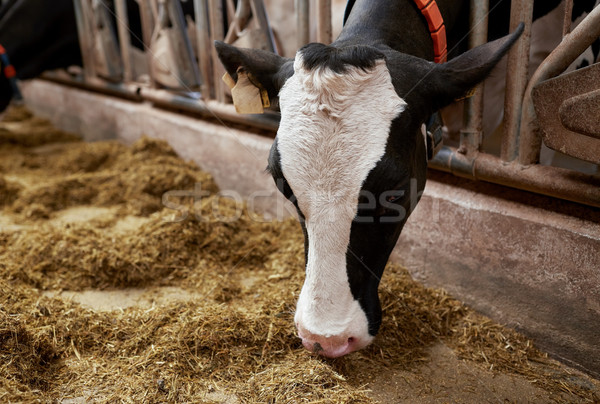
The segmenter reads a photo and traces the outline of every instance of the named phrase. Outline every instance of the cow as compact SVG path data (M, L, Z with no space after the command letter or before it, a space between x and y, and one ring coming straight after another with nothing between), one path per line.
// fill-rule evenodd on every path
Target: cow
M305 238L306 280L299 297L295 319L300 337L307 348L329 357L340 356L368 345L377 333L381 322L381 311L377 291L383 269L405 223L420 197L425 185L426 147L420 132L421 125L431 114L464 94L485 77L521 33L521 28L507 36L457 56L457 41L466 33L468 17L467 1L438 0L448 34L451 61L440 65L430 63L434 55L431 36L426 23L413 0L350 0L345 17L346 23L339 37L332 45L310 44L299 50L294 58L285 58L266 52L239 49L220 43L216 45L222 62L231 76L237 80L239 67L245 69L274 101L280 98L281 124L270 154L268 166L278 188L296 206ZM44 70L81 63L72 1L7 0L0 9L0 45L5 46L20 79L35 77ZM11 97L11 86L0 75L0 112ZM505 24L490 24L490 37L495 38L507 31L508 20L504 17ZM492 17L509 4L507 0L494 0L490 6ZM557 0L543 2L547 8L556 7ZM128 0L127 5L137 6L135 0Z
M419 200L425 186L427 161L426 145L420 127L436 111L463 96L484 79L522 33L523 25L511 34L468 51L442 64L433 64L434 52L430 31L414 0L357 0L350 5L346 23L339 36L331 45L312 43L301 48L293 59L258 50L236 48L221 42L215 42L219 57L229 75L235 80L242 71L274 100L278 99L282 119L268 158L268 169L281 193L295 205L305 240L305 280L298 298L294 320L303 345L309 350L327 357L339 357L369 345L379 330L382 318L378 288L385 265L407 219ZM451 38L464 10L460 1L437 0L438 5Z
M72 0L65 0L49 2L42 0L10 0L0 8L0 44L5 48L7 53L19 79L29 79L37 76L45 70L68 66L72 64L81 64L81 60ZM13 96L13 91L5 74L0 74L0 112L4 110Z
M45 71L58 68L66 68L70 66L82 66L82 61L73 0L56 0L51 2L42 0L9 0L4 4L0 6L0 45L4 48L9 59L16 72L16 77L21 80L35 78ZM139 16L139 7L136 0L127 0L126 5L129 18L130 40L133 48L141 50L145 47L141 40L142 32L140 19L131 16ZM0 74L0 113L5 110L13 96L13 90L5 74ZM192 1L182 2L182 9L185 15L194 15ZM109 8L110 14L114 17L114 2L106 1L103 5Z

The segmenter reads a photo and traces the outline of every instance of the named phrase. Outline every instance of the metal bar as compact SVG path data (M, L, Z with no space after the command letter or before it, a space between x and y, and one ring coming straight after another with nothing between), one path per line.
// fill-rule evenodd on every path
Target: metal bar
M445 146L428 165L432 168L441 170L466 178L486 181L519 189L596 207L600 207L600 178L556 167L535 165L523 166L515 162L507 164L497 157L483 153L478 154L475 159L470 159L453 148Z
M201 92L205 100L212 99L215 97L214 86L214 81L211 56L212 52L212 44L209 29L208 4L208 0L194 0L195 17L199 65L202 79Z
M225 37L224 42L229 43L235 42L238 38L239 33L245 29L252 14L252 8L250 4L250 0L239 0L237 4L237 10L236 8L232 14L228 9L228 16L229 26L227 30ZM226 3L229 5L229 1Z
M88 79L96 76L95 70L92 39L90 37L92 31L89 25L87 17L89 13L86 6L88 0L73 0L76 18L76 21L80 46L82 56L84 76Z
M205 118L209 118L251 127L265 131L260 134L266 134L271 137L275 136L279 123L279 115L268 111L264 114L248 115L238 114L232 104L226 104L213 100L205 101L177 95L167 90L150 88L133 83L127 84L112 84L98 78L93 78L89 81L75 78L63 72L50 71L42 74L41 78L54 82L100 93L116 96L138 102L148 101L165 108L181 110L193 113Z
M564 5L564 10L563 31L563 35L561 36L565 37L570 31L572 22L573 0L565 0Z
M134 101L141 101L143 100L139 94L140 85L134 82L128 83L111 83L105 80L95 77L88 79L83 79L74 77L63 71L58 70L42 72L41 78L49 81L82 89L89 90Z
M298 49L308 43L310 39L309 32L309 0L295 0L296 19L297 31L297 47Z
M154 24L154 20L149 1L140 1L139 3L141 24L142 24L142 33L144 45L144 49L146 53L148 66L148 73L150 80L150 84L152 87L156 87L156 82L152 74L152 64L153 56L152 52L150 48L151 44L152 33Z
M209 0L209 16L211 36L211 40L223 40L224 38L223 9L221 0ZM224 73L224 69L221 64L215 62L213 65L213 83L215 87L215 99L220 102L226 102L225 91L225 86L221 78ZM212 61L218 61L218 56L214 45L211 48Z
M128 15L125 0L116 0L115 3L117 19L117 24L120 47L123 64L123 82L131 82L133 79L131 60L131 44L129 36Z
M178 79L187 88L197 88L201 82L200 73L195 60L195 53L192 47L186 28L186 21L181 6L180 0L167 0L166 5L172 26L178 34L183 46L177 54L179 55L177 62L179 69L183 76Z
M483 102L483 94L484 88L483 83L476 87L474 95L466 99L464 105L464 110L463 127L460 133L460 151L470 155L478 152L481 144L482 138ZM487 43L489 1L471 0L470 5L471 10L470 15L470 22L471 30L469 36L469 47L472 48Z
M317 42L328 44L332 43L332 17L331 0L318 0L317 11Z
M269 50L279 55L279 51L277 48L270 22L269 22L265 6L263 0L250 0L253 17L259 27L267 38L268 42L268 50Z
M538 68L530 80L526 89L522 108L520 130L518 161L524 165L538 163L542 139L540 135L533 103L532 90L540 82L560 74L589 46L600 36L600 7L595 7L590 13L558 46L544 61Z
M279 125L279 115L272 113L246 115L242 115L236 112L235 107L231 104L226 104L216 101L212 101L204 102L200 100L190 98L176 95L166 90L158 89L141 88L140 93L142 97L146 100L167 108L183 110L197 114L203 117L245 125L271 132L270 135L274 137Z
M517 151L519 128L523 98L527 84L529 64L532 19L533 17L533 0L522 1L518 0L513 0L511 4L510 32L513 32L521 22L525 22L524 32L508 53L507 66L505 98L503 123L504 131L501 147L501 159L504 161L513 161L517 156Z

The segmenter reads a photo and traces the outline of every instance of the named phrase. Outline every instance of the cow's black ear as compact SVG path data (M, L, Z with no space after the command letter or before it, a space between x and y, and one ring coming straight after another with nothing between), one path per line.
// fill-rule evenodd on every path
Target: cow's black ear
M221 41L215 41L215 45L219 58L229 75L237 82L237 68L242 67L256 79L267 91L271 99L277 97L280 89L288 78L293 74L293 59L285 58L264 50L240 48L227 44Z
M494 67L507 52L516 41L522 33L525 27L522 22L513 33L496 40L474 48L468 51L444 64L435 66L431 76L436 83L433 88L437 88L439 92L434 97L437 109L441 108L449 104L455 100L464 97L474 87L486 78Z

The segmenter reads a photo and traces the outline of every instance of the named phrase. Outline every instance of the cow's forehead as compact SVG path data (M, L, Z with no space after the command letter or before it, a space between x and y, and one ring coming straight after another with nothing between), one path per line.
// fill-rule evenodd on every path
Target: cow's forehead
M324 67L308 70L303 67L302 54L298 52L294 65L294 75L288 79L279 94L282 117L277 137L282 171L298 200L299 207L305 215L316 214L314 210L323 205L333 202L337 205L354 203L354 208L362 185L370 172L384 155L392 120L404 110L406 103L395 92L389 72L383 59L377 61L372 69L349 67L341 74Z

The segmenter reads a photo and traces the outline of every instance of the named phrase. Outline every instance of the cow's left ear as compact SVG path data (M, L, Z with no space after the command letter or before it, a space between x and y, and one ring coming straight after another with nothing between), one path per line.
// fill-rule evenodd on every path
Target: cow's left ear
M444 64L432 66L432 70L430 77L434 85L430 87L434 92L433 97L435 109L439 109L468 94L473 88L487 77L491 71L516 41L522 33L524 28L523 22L513 33L499 39L474 48L466 52Z
M270 99L277 97L279 91L287 79L293 75L293 59L281 57L271 52L262 50L254 49L238 48L220 41L215 41L215 45L219 58L229 75L237 82L237 71L241 67L254 78L253 79L258 81L268 93Z

